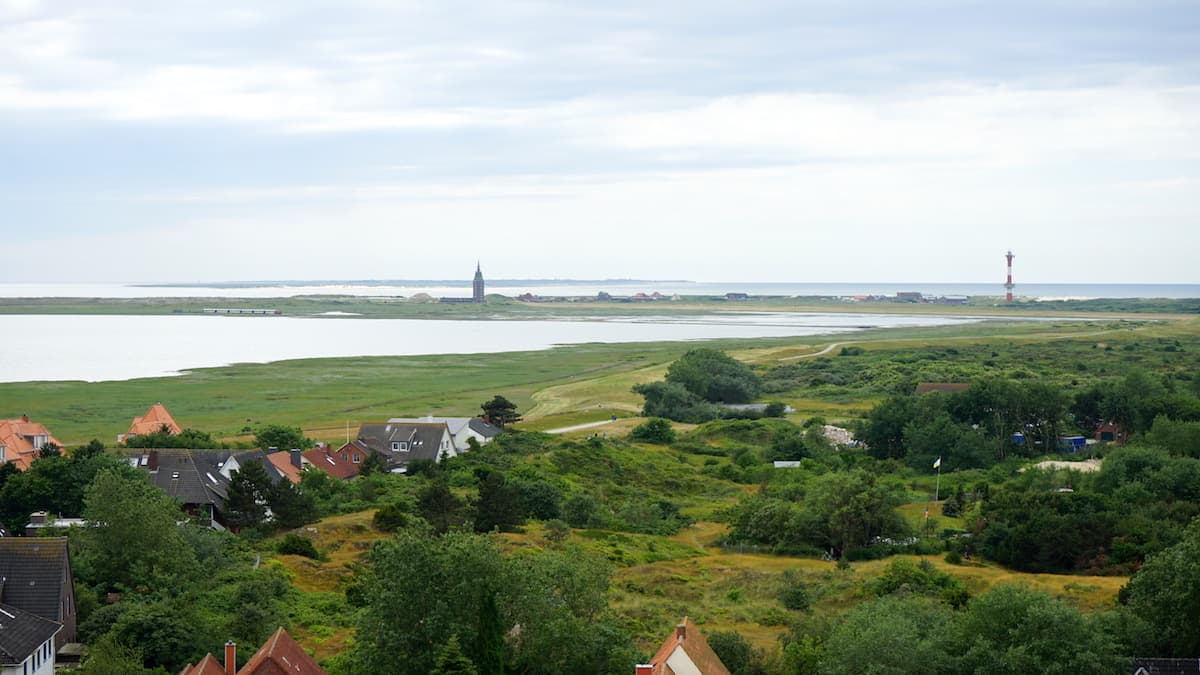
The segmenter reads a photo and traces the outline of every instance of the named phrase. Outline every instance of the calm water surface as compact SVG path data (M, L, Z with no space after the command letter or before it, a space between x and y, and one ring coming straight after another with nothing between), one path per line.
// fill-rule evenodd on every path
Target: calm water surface
M675 341L727 338L781 337L847 333L868 328L949 325L973 322L976 318L871 314L777 313L737 313L680 317L601 317L590 319L519 321L480 321L365 319L348 320L288 317L44 315L0 315L0 381L65 380L120 380L176 374L188 369L246 362L267 362L290 359L328 357L486 353L538 350L564 344Z

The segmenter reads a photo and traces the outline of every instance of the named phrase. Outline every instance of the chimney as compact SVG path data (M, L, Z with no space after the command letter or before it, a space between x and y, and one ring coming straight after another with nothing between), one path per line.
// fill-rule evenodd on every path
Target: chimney
M226 675L236 675L237 666L236 661L236 644L232 641L227 641L225 644L225 669Z
M158 451L151 449L148 454L148 462L147 467L149 471L153 472L158 470Z
M290 449L290 460L292 465L298 469L302 469L302 455L300 449Z
M39 511L31 513L30 518L30 523L35 525L40 524L46 524L47 520L48 513L44 511Z
M21 418L24 423L29 423L30 419L27 413L23 413L22 418Z
M635 675L653 675L654 665L650 664L637 664L635 667Z
M676 628L676 637L681 640L684 640L686 637L686 623L687 619L685 616L684 620L679 623Z

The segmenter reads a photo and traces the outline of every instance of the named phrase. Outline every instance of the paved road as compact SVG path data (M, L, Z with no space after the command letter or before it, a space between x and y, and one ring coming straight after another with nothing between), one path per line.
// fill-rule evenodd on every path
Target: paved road
M543 433L556 434L561 434L596 427L612 423L616 420L608 419L601 421L581 424L555 429L547 430Z

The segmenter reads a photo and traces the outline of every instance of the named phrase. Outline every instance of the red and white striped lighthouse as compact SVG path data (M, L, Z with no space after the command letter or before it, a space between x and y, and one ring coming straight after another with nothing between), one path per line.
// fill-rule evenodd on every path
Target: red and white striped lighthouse
M1006 290L1005 302L1012 303L1013 301L1013 291L1014 287L1012 271L1012 263L1014 255L1010 249L1006 254L1007 266L1007 273L1006 282L1004 286Z

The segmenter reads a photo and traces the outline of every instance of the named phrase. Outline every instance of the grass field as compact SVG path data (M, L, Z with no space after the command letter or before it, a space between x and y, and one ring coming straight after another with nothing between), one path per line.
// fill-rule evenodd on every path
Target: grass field
M629 390L632 385L661 378L669 362L697 343L577 344L544 351L500 354L312 359L198 369L179 376L91 383L79 382L0 383L0 418L26 414L47 425L60 440L71 446L96 438L109 443L154 402L164 402L182 426L204 430L226 439L243 438L261 424L275 423L301 427L314 440L340 442L361 423L396 416L477 414L481 403L499 392L516 402L525 415L528 429L545 429L637 413L641 400ZM1055 322L992 321L958 326L873 330L837 338L823 336L706 342L753 364L772 365L810 357L831 344L860 346L870 352L916 349L932 345L1033 344L1102 344L1114 341L1200 335L1200 321L1159 318L1154 320ZM797 407L799 418L820 414L834 420L855 416L875 402L871 396L820 396L795 392L773 397Z

